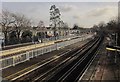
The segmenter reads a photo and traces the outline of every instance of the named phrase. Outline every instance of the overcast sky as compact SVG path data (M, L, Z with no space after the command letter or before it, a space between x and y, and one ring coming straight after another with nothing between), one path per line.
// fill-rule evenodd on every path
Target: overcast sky
M116 2L59 2L61 3L57 2L3 2L2 5L2 9L6 9L12 12L17 13L15 12L25 14L27 17L33 20L35 25L37 25L38 21L40 20L44 21L45 25L48 26L49 24L49 15L50 17L49 10L51 5L56 5L56 7L58 7L61 13L61 18L64 22L68 23L68 24L71 28L73 25L74 24L78 24L80 26L89 28L90 27L95 24L97 24L102 21L106 22L113 18L114 17L118 15L118 3ZM107 1L109 0L105 0Z
M27 1L32 2L118 2L120 0L0 0L3 2L29 2Z

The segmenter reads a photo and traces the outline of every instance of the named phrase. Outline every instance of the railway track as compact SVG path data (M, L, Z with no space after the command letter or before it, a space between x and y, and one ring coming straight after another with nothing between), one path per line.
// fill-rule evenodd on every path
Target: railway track
M72 56L68 54L73 54L75 52L79 51L81 49L82 51L83 48L79 48L81 47L77 48L76 48L72 50L70 50L67 52L65 52L56 56L52 57L45 61L41 62L38 63L31 67L20 72L16 74L11 75L5 78L6 79L10 81L17 81L17 82L21 80L25 80L30 81L32 77L33 78L34 78L33 75L34 74L35 77L38 77L36 76L35 75L42 74L44 74L42 73L47 71L45 70L50 70L54 64L55 67L56 63L60 63L60 61L64 60L69 57ZM92 43L93 40L91 40L91 41L84 45L83 47L91 43Z
M100 45L101 41L100 37L99 39L95 40L92 44L90 42L88 45L84 46L84 48L75 53L70 57L63 61L59 64L50 70L49 70L43 74L35 78L34 81L32 78L32 82L45 81L52 82L50 81L59 82L69 82L67 81L77 82L82 74L85 70L96 54L95 54L97 50L99 45Z
M90 42L85 45L75 53L75 52L71 54L72 55L66 58L66 59L61 62L56 66L49 70L44 73L36 78L32 79L32 82L40 81L44 80L48 80L45 78L55 74L56 72L57 74L57 70L58 71L64 67L64 65L66 65L78 57L77 54L81 52L86 48L88 47L88 44L89 46L92 42L93 41ZM56 70L56 71L55 72L55 70Z
M84 72L85 70L91 62L95 56L96 54L97 48L98 50L97 46L93 46L80 60L73 66L71 66L73 67L69 69L66 73L61 76L63 77L61 77L56 81L59 82L64 82L68 81L77 82ZM99 44L99 43L100 42L96 43Z
M81 75L89 64L88 62L90 62L94 56L95 50L97 51L98 47L99 43L100 45L101 39L99 38L95 38L95 39L90 41L83 46L78 48L72 49L74 50L69 50L69 51L58 55L54 57L50 58L47 60L41 63L40 61L38 64L36 64L32 69L31 67L29 71L27 70L29 69L27 69L23 71L19 74L15 74L12 76L7 77L6 79L10 81L16 82L20 82L22 80L30 82L49 81L47 82L51 81L58 82L65 82L69 80L70 81L77 81L79 79ZM92 54L94 55L91 55Z

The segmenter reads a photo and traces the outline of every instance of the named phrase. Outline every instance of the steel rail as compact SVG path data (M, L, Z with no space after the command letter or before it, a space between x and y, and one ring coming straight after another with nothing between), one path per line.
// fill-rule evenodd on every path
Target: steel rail
M52 57L54 58L50 58L47 60L43 62L46 62L41 64L41 62L37 63L34 67L34 69L32 66L27 69L25 69L25 70L20 72L20 73L13 74L7 77L4 78L11 81L17 81L17 79L18 79L36 70L48 64L49 64L54 61L67 54L71 52L71 53L76 51L80 49L76 49L74 48L73 50L69 50L66 52L58 55L60 55L60 56L56 58ZM87 44L86 42L85 46ZM88 42L89 43L92 41ZM27 70L30 69L29 71Z
M65 63L66 65L66 62L71 61L74 56L76 56L77 53L79 53L88 46L88 44L90 45L92 41L88 43L86 45L82 46L80 50L79 50L75 53L71 55L71 56L67 58L59 64L53 68L47 71L43 74L35 78L32 82L34 82L38 80L41 80L51 73L54 73L54 70L59 70L61 66L62 67Z
M63 63L61 63L62 64L64 63L65 65L64 66L62 65L60 66L59 64L58 67L56 66L57 69L57 72L53 72L51 77L51 74L49 76L43 79L42 80L48 80L51 79L54 76L55 76L56 73L59 72L62 69L67 66L69 63L73 62L76 59L79 57L79 55L76 55L80 53L85 53L86 50L84 51L84 49L82 49L79 51L79 53L77 52L72 57L67 60L67 64L65 63L66 61L63 61ZM45 74L48 74L48 72L50 72L51 70L45 73L44 75L37 77L37 79L34 81L41 80L40 78L43 77ZM90 49L91 47L88 47L88 45L85 48L85 49L88 49L89 48ZM60 69L59 71L58 69ZM55 68L52 68L55 69ZM70 60L68 61L68 60ZM58 68L58 67L60 67ZM97 40L96 40L97 41ZM90 44L91 44L91 43ZM95 44L95 43L94 43ZM90 46L90 45L89 46ZM62 67L61 66L62 66ZM50 77L49 77L50 76Z
M100 43L98 41L97 44L90 49L91 50L87 52L76 64L63 75L57 82L65 82L71 80L69 81L75 82L76 81L78 77L82 75L84 71L90 63L95 55L94 53L97 52L95 50L97 49L97 45Z

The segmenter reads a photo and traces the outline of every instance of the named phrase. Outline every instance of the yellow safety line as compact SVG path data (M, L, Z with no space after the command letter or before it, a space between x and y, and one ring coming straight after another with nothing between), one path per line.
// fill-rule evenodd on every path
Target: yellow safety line
M36 44L34 45L22 47L13 49L7 50L2 51L2 55L0 56L3 56L16 53L29 50L32 49L40 47L48 46L49 45L54 44L54 42L50 42L46 44L46 43L41 44L37 44L36 46Z
M62 41L66 40L67 39L62 39L60 40L52 41L45 43L44 43L40 44L42 43L38 44L27 46L17 48L6 50L1 51L1 52L0 56L4 56L7 55L21 52L33 49L35 48L47 46L55 43L55 42Z
M105 48L108 50L112 51L116 51L118 49L109 48Z

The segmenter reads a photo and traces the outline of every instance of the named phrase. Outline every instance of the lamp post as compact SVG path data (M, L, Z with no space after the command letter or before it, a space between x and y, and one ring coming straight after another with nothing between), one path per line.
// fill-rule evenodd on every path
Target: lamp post
M1 32L0 42L1 46L1 50L3 48L4 50L5 44L5 39L4 34L3 36Z
M116 32L115 37L115 44L117 47L117 42L118 34ZM117 63L117 51L115 51L115 63Z
M32 43L35 44L35 31L33 27L32 38Z

